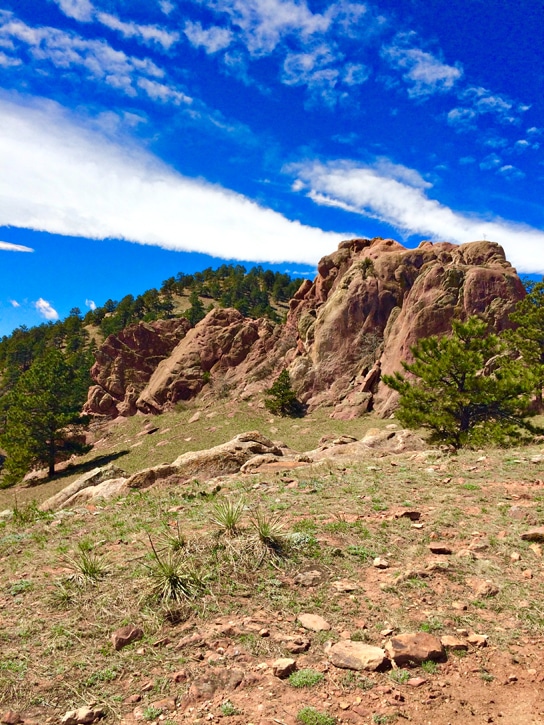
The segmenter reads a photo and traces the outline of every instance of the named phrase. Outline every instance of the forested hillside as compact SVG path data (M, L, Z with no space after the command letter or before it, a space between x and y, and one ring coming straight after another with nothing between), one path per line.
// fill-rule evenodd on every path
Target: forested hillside
M63 351L67 362L77 373L78 379L85 380L86 387L92 383L87 373L94 361L93 352L98 342L134 323L183 316L194 325L204 317L209 308L215 306L234 307L246 316L256 318L264 316L280 322L286 308L286 304L300 284L301 279L292 279L289 275L264 269L260 265L247 270L242 265L223 265L216 270L209 268L193 274L180 273L165 280L159 289L152 288L137 296L130 294L117 301L109 299L102 306L83 314L79 308L73 308L66 319L29 328L22 326L0 340L0 398L13 387L19 377L23 373L51 347Z

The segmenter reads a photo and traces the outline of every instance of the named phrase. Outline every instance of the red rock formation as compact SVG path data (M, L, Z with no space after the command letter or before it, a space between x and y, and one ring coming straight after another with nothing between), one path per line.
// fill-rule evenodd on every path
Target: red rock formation
M86 411L108 415L161 412L179 400L224 392L243 397L261 393L285 366L289 369L295 390L310 409L330 405L334 417L350 418L374 408L383 416L395 409L395 394L379 382L382 374L401 369L401 360L410 359L410 349L420 338L449 331L453 319L465 319L472 314L482 314L498 331L506 326L512 306L525 295L523 285L498 244L485 241L460 245L423 242L415 249L407 249L392 239L354 239L341 244L336 252L320 260L315 281L305 280L291 301L287 322L283 327L264 319L252 320L231 309L215 309L188 332L186 320L172 320L135 326L109 338L100 349L92 373L97 385L91 389Z
M449 331L453 319L465 319L472 314L482 314L499 330L508 325L508 315L516 301L525 295L522 283L499 245L491 242L474 242L459 246L448 243L422 242L417 249L406 249L394 241L377 238L372 240L357 239L341 243L337 252L321 260L314 284L304 283L291 301L286 331L295 331L297 338L296 353L292 354L289 367L294 385L310 408L325 405L335 406L334 417L354 417L374 405L383 414L391 413L395 404L394 393L378 382L381 374L401 369L401 361L410 359L410 349L420 338Z
M96 385L90 388L87 402L84 408L85 414L102 415L114 418L119 415L130 416L136 412L135 402L140 392L144 387L161 360L168 356L190 328L190 324L185 318L168 320L160 320L148 323L141 322L128 327L118 334L109 336L96 352L96 361L91 370L91 375Z

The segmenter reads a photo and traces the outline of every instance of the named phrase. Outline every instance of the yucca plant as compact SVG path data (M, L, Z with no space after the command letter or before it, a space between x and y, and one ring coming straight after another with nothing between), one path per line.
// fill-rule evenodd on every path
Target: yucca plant
M284 531L284 527L279 516L267 515L258 508L251 518L251 524L260 543L267 549L276 554L281 555L285 552L287 541Z
M229 536L237 536L240 532L239 524L245 508L245 503L243 499L239 499L237 503L231 499L225 498L216 502L212 508L211 517L212 522L219 527L221 533L224 533Z
M176 520L175 525L172 527L166 526L159 540L161 544L161 549L163 548L173 552L177 552L184 548L187 542L185 536L181 530L179 520Z
M161 556L149 536L152 555L152 564L147 565L151 582L151 593L153 598L161 603L179 602L193 598L205 590L205 578L194 564L187 559L180 551L174 551L170 550Z
M107 566L102 556L98 554L94 553L88 542L84 540L78 544L78 552L72 557L66 557L66 561L73 571L69 578L80 586L88 584L95 584L107 574Z

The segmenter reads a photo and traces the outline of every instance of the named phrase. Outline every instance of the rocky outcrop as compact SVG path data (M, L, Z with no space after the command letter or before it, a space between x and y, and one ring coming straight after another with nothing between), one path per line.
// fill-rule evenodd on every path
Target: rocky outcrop
M196 396L210 382L217 390L240 386L240 382L255 378L257 368L265 362L277 341L280 327L265 319L248 319L235 309L214 309L188 333L167 358L160 362L136 402L137 410L148 413L158 413L180 400L187 400Z
M381 375L401 369L401 360L410 360L410 349L420 338L449 331L453 319L464 319L473 314L483 314L498 331L508 325L508 315L516 301L525 296L524 288L515 270L506 260L502 248L493 242L474 242L459 246L448 243L422 242L417 249L407 249L392 239L357 239L341 243L337 252L322 259L318 266L318 274L313 283L305 281L290 303L286 334L296 334L296 348L288 358L291 377L301 397L310 409L325 405L331 406L333 417L351 418L375 407L383 414L391 413L395 404L394 394L379 382Z
M464 319L473 314L483 315L496 330L504 329L513 306L525 293L522 283L498 244L485 241L461 244L423 242L415 249L407 249L394 240L377 238L344 241L335 253L320 260L315 281L305 280L291 301L286 324L282 327L265 319L249 320L233 309L214 309L190 331L185 320L173 320L137 325L109 338L99 350L92 374L97 384L90 392L85 412L111 416L161 412L177 402L198 396L231 394L243 398L261 394L283 368L288 367L295 391L310 410L323 406L331 407L331 417L350 419L373 409L386 416L394 410L397 395L380 382L382 374L401 370L401 360L410 360L410 348L421 338L449 331L453 319Z
M137 410L135 404L139 394L145 386L161 361L169 355L190 328L190 323L184 318L158 321L148 323L142 322L128 327L118 334L109 336L96 352L96 361L91 370L91 375L96 385L90 388L87 402L84 408L84 413L114 418L120 415L133 415Z

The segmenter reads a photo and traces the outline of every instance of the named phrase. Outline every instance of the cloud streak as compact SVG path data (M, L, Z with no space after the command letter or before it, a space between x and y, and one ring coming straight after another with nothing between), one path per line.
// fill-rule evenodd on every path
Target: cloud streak
M224 188L184 177L149 153L134 145L116 143L80 125L58 105L50 102L21 104L0 96L0 166L14 170L9 176L0 177L0 224L97 239L116 238L175 250L196 251L224 258L273 262L291 261L312 264L337 245L343 236L303 225Z
M45 319L49 321L55 321L59 319L59 315L58 313L49 302L42 298L39 298L34 304L35 307L39 314Z
M380 160L375 165L361 166L349 161L336 161L331 163L311 162L290 167L290 171L298 176L294 189L305 192L317 204L337 207L353 213L377 219L390 225L408 235L418 234L427 236L433 239L462 243L487 238L502 245L509 260L522 272L544 274L544 231L497 218L481 218L455 211L428 196L427 191L431 185L423 180L416 171Z
M23 245L20 245L2 241L0 241L0 251L21 252L26 253L30 253L34 252L34 249Z

